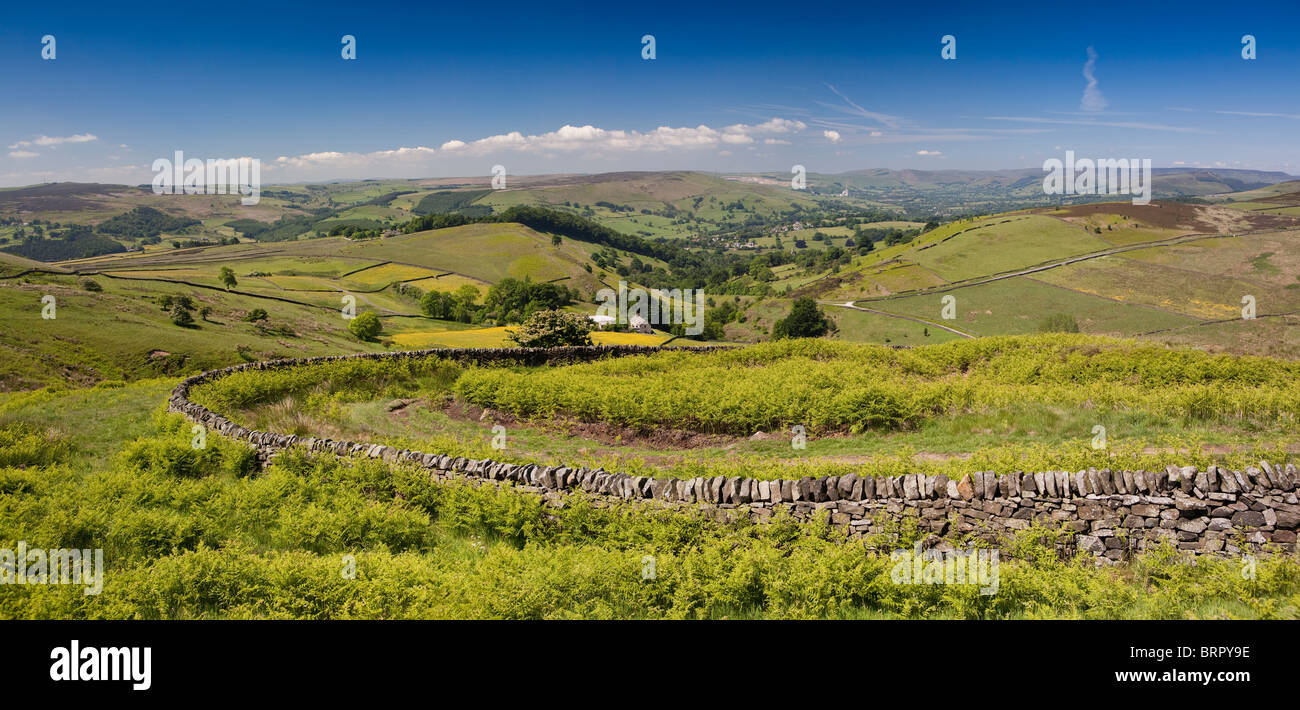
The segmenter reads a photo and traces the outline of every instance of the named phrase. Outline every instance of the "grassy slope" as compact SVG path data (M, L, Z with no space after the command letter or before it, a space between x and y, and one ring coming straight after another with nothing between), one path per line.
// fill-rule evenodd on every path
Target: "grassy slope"
M595 508L578 498L559 511L542 507L535 496L458 484L431 484L423 473L372 462L349 465L284 456L265 474L246 476L244 451L213 438L201 455L190 449L190 432L172 418L150 419L146 405L160 383L140 383L124 389L15 401L0 396L0 420L10 427L65 420L88 407L114 412L116 427L92 438L75 432L62 442L99 454L82 466L79 455L57 454L55 463L0 469L0 541L26 540L32 547L103 547L106 565L103 594L86 596L77 585L12 585L0 599L0 618L220 619L225 618L1170 618L1294 617L1300 601L1294 560L1261 558L1255 580L1242 580L1237 561L1207 559L1190 566L1169 555L1151 555L1120 571L1057 559L1050 548L1054 533L1035 527L1010 545L1000 565L998 594L983 597L970 585L891 585L889 549L910 547L917 534L908 525L869 541L881 551L869 554L818 524L724 525L687 513ZM56 448L58 433L28 435L33 450ZM358 563L354 580L339 574L348 554ZM646 554L655 557L656 575L647 581L642 574ZM23 454L2 446L4 455Z
M243 361L236 348L245 347L250 357L267 358L333 354L374 350L379 346L359 342L349 334L338 310L321 310L221 292L167 284L124 281L99 276L93 278L104 290L98 293L85 290L77 277L32 277L0 286L0 306L9 315L0 322L0 347L6 352L0 371L0 389L22 389L65 381L86 384L106 379L131 379L167 373L192 372ZM164 294L191 296L199 307L212 306L211 322L201 321L195 313L196 327L184 328L173 325L156 300ZM295 336L259 334L255 325L239 320L246 312L259 306L270 313L269 325L289 327ZM42 319L42 298L45 294L55 296L57 307L55 320Z

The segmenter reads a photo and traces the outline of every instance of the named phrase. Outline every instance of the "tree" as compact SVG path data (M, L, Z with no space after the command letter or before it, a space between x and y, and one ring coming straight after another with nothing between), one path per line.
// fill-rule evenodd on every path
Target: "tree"
M429 317L442 320L450 319L454 305L451 295L445 292L435 291L428 291L421 299L421 309Z
M366 311L352 319L349 324L349 331L357 338L364 341L373 341L382 329L382 325L376 315L372 312Z
M534 313L522 325L510 332L509 339L522 347L551 347L592 345L590 334L593 327L592 322L583 315L556 310L547 310Z
M561 245L562 241L562 237L557 234L552 236L552 245L557 247Z
M228 290L237 285L236 277L233 271L230 267L223 266L221 269L219 278Z
M833 324L817 306L813 299L806 297L798 298L793 304L789 315L775 323L772 333L774 339L820 337L833 329Z
M183 327L188 327L193 325L194 321L189 309L179 302L175 302L170 313L170 318L175 325Z
M269 315L266 310L259 308L254 308L245 315L243 319L244 321L251 322L268 319Z
M471 284L465 284L456 289L455 294L456 298L462 305L469 306L473 306L480 296L480 292L478 288Z

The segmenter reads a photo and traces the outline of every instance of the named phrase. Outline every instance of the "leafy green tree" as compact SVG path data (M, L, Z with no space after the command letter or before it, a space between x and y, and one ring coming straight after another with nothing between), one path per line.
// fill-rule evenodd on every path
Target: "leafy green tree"
M428 291L421 299L421 309L429 317L442 320L446 320L451 318L454 307L452 295L445 292L435 291Z
M186 308L181 302L175 302L172 307L170 314L170 318L175 325L183 327L193 326L194 320L189 308Z
M590 334L593 327L592 321L582 315L556 310L544 310L533 314L521 325L510 332L509 339L522 347L550 347L592 345Z
M243 319L244 321L251 322L268 319L269 315L266 310L259 308L254 308L245 315Z
M772 329L773 339L821 337L833 329L833 324L818 307L813 298L803 297L796 300L792 305L790 313L784 318L777 321Z
M378 317L373 312L367 311L360 314L351 320L348 327L350 332L359 339L365 341L373 341L382 330L382 325Z
M469 306L473 306L480 296L480 292L478 288L471 284L465 284L456 289L455 294L456 298L462 305Z
M233 270L229 267L224 266L221 268L219 278L228 290L237 285L237 280Z

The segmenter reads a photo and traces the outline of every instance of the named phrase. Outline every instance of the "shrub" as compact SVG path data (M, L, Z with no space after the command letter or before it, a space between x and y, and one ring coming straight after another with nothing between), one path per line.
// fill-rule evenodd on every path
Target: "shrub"
M170 314L170 319L175 325L183 327L188 327L193 325L194 319L189 309L185 307L182 303L177 302L173 304Z
M356 337L363 341L374 341L382 329L382 325L377 315L372 312L367 311L359 315L351 320L348 327L350 332Z
M1045 333L1079 333L1079 327L1074 316L1067 314L1055 314L1048 317L1041 322L1039 326L1039 331Z
M821 337L833 329L833 324L818 307L813 298L803 297L796 300L792 305L790 313L784 318L776 322L773 328L773 340L779 340L789 338L810 338Z
M523 324L509 332L509 339L522 347L551 347L592 345L590 334L593 327L592 321L582 315L556 310L535 312Z

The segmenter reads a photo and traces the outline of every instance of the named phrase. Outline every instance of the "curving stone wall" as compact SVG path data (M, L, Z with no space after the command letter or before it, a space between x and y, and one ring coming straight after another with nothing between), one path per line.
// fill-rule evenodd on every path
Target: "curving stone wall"
M1205 469L1169 466L1165 471L1115 471L977 472L955 480L944 475L862 476L768 480L728 477L682 479L656 478L565 466L522 465L398 449L389 446L262 432L245 428L187 399L190 387L240 371L286 368L351 358L417 358L431 355L467 363L509 362L532 366L563 364L656 352L661 348L641 346L596 346L546 349L442 349L295 359L243 364L197 374L181 382L169 397L169 409L223 435L250 443L266 456L292 446L340 456L361 456L421 466L439 478L466 477L487 482L509 483L539 492L551 505L563 505L564 493L583 489L605 504L638 499L670 505L701 507L719 520L742 514L765 521L783 507L800 520L826 510L833 524L847 526L854 537L877 533L905 516L916 516L921 529L940 535L973 535L993 542L1036 521L1073 530L1073 546L1109 560L1118 560L1167 540L1188 552L1233 555L1248 549L1294 550L1300 518L1300 475L1294 465L1277 466L1265 461L1239 472L1212 465ZM725 348L716 345L673 349L701 353Z

